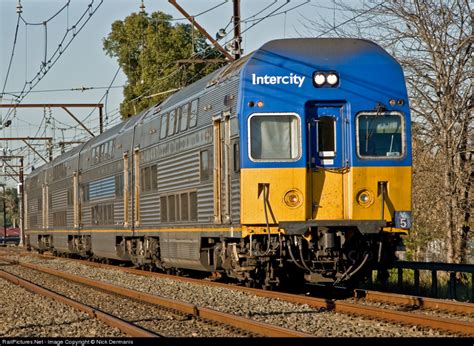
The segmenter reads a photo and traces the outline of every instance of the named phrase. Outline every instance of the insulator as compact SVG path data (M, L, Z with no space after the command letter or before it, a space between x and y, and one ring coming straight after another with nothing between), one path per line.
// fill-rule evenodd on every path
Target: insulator
M21 1L19 0L17 6L16 5L16 10L17 14L21 14L22 12L22 8Z

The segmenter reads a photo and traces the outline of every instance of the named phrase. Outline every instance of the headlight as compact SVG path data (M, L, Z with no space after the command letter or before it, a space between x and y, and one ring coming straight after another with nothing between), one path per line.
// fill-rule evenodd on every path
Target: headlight
M288 207L293 208L299 207L302 203L303 197L300 191L296 190L297 189L292 189L287 192L284 197L284 202Z
M324 74L320 73L316 73L314 76L314 81L316 85L321 86L326 82L326 78Z
M333 86L337 84L338 82L338 76L336 74L332 73L331 73L327 75L327 80L328 84L332 85Z
M371 205L374 201L373 193L371 191L367 190L362 190L358 193L357 198L357 203L363 207L367 207Z

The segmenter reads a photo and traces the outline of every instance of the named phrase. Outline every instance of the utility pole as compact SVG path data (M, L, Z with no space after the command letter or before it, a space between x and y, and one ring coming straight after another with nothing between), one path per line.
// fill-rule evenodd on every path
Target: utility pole
M20 246L23 246L25 243L24 231L25 223L25 213L24 206L25 208L24 195L24 156L14 156L8 155L10 156L0 156L0 160L10 168L14 171L10 174L0 175L3 176L7 176L14 179L18 182L13 176L19 176L19 182L17 192L18 192L19 206L19 216L20 220L19 224L20 232ZM12 165L8 164L8 161L14 159L19 159L20 163L19 165ZM19 172L16 172L15 168L19 168Z
M228 53L207 31L198 23L195 21L194 17L190 16L179 4L177 4L176 0L168 0L168 2L172 5L183 15L192 23L194 27L210 41L215 47L217 49L225 56L231 61L235 60L234 59L233 56Z
M7 245L7 236L6 219L5 201L5 184L0 184L0 185L3 189L2 201L3 203L3 225L4 233L3 244Z
M233 11L234 33L234 48L235 50L234 55L234 59L236 60L240 58L241 52L241 42L242 38L241 37L240 16L240 0L233 0Z

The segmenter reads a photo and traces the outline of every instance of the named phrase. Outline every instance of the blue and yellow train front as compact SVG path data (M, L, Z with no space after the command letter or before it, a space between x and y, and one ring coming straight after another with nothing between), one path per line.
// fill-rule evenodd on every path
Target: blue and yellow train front
M274 40L254 53L241 72L242 81L239 104L241 140L241 221L243 228L243 237L249 240L249 246L253 255L284 257L287 263L301 269L307 280L322 282L346 281L362 273L365 269L393 261L400 234L406 234L411 225L411 165L410 119L407 95L403 73L399 64L383 49L369 41L350 39L314 39L308 46L308 39Z

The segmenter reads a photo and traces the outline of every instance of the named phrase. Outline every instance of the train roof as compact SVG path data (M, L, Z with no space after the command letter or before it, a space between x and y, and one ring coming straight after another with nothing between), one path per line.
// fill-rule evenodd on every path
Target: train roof
M149 120L178 104L194 97L208 89L231 78L237 78L245 67L268 63L264 57L269 56L277 57L279 61L295 60L299 62L311 66L330 63L340 65L348 65L384 63L388 62L398 64L395 59L381 47L373 42L364 39L344 38L292 38L290 39L280 39L269 41L255 51L215 71L171 95L159 104L145 110L84 143L75 147L66 153L59 156L50 163L44 165L30 174L35 175L39 170L55 165L76 154L86 147L91 147L132 128L141 121Z
M353 38L293 38L291 39L280 39L267 42L258 50L260 52L271 53L303 62L306 62L312 65L322 62L330 62L343 65L354 64L352 58L369 55L375 58L389 59L393 61L396 60L381 47L375 43L369 40Z

